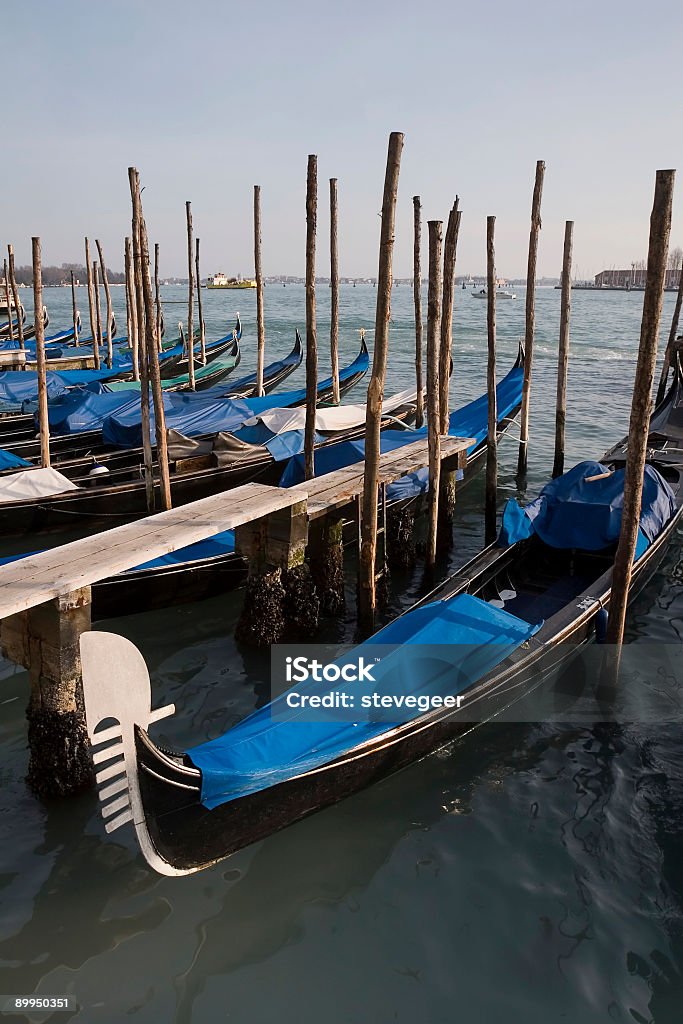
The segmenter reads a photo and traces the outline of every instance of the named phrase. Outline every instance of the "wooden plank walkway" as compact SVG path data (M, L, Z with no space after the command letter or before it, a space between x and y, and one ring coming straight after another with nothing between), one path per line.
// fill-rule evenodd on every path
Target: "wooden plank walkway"
M314 520L337 508L348 504L363 491L364 463L359 463L289 488L290 494L299 491L301 496L308 495L308 520ZM401 477L428 465L428 441L421 439L381 455L379 467L379 483L392 483ZM441 456L443 460L465 452L475 441L471 438L441 437Z
M0 567L0 620L80 589L175 550L206 539L220 532L250 523L306 500L309 521L346 505L363 491L364 464L360 463L286 489L251 483L75 541L18 560ZM389 483L428 464L428 444L425 438L380 456L379 482ZM441 441L441 458L446 459L461 455L474 443L473 439L444 437Z
M272 486L251 483L164 512L0 566L0 618L4 618L92 584L147 561L296 504L305 496Z

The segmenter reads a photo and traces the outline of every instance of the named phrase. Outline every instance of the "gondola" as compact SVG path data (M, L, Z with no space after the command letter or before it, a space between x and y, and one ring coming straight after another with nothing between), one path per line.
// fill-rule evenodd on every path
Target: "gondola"
M106 456L106 474L92 473L94 457L87 468L80 458L74 467L63 461L59 467L69 488L55 493L33 494L30 498L0 502L0 533L33 533L76 525L77 520L92 519L112 524L147 514L146 491L143 468L142 449L134 447ZM266 449L258 452L252 460L244 460L235 464L219 465L212 454L175 461L171 468L171 493L174 507L255 480L277 482L279 467ZM357 358L340 372L340 393L344 395L355 386L367 371L369 362L367 348L363 339ZM332 379L328 378L318 384L318 403L329 402L332 396ZM265 399L254 399L244 413L237 403L233 414L239 421L253 415L253 403L260 404ZM305 390L290 393L288 404L301 404L305 399ZM222 398L213 405L223 408L226 401ZM279 403L271 398L270 403L274 408Z
M92 590L92 614L94 620L117 616L125 609L126 614L207 598L238 586L246 576L246 563L234 549L234 533L227 530L205 541L174 552L94 584ZM474 436L480 438L468 452L463 479L458 485L458 493L472 479L479 468L486 449L486 439L481 437L487 426L487 405L480 399L453 414L451 418L455 424L462 423L466 429L460 431L460 436ZM498 386L498 440L502 439L518 414L521 401L523 350L520 346L518 357L510 371ZM406 495L405 481L394 494L390 486L387 493L387 512L412 506L423 496L422 473L414 474L417 493ZM321 476L327 471L323 453L333 454L347 439L332 439L315 449L316 477ZM357 527L354 517L345 522L345 543L354 544ZM299 477L289 475L290 459L279 486L288 486L299 481ZM415 431L403 431L407 444L415 439ZM384 427L391 428L392 421L387 419ZM384 429L383 436L396 431ZM336 460L347 466L350 460ZM474 405L475 413L466 414Z
M539 498L524 510L514 503L505 507L499 541L485 549L427 597L371 638L368 652L388 649L385 679L393 674L408 686L440 680L451 705L405 713L402 721L384 720L378 715L354 722L337 715L316 721L288 708L286 692L218 738L182 753L160 747L149 737L149 725L173 713L172 706L152 712L149 675L140 651L125 638L107 633L85 633L81 638L84 696L88 732L94 748L105 828L109 833L131 820L147 862L162 875L181 875L207 868L234 852L352 794L437 749L526 695L563 659L575 655L578 646L592 639L609 606L627 446L626 438L605 454L601 463L582 463L545 487ZM638 549L634 561L630 597L652 576L681 520L683 491L680 451L683 435L683 377L678 353L673 386L651 419ZM307 692L322 696L334 693L334 684L310 684ZM423 662L420 645L432 645Z

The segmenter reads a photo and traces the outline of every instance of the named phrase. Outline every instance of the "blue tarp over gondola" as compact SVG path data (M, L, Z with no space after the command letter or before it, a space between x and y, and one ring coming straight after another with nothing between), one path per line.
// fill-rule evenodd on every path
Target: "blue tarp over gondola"
M467 451L471 452L487 435L488 400L485 394L450 414L449 435L474 438L476 443ZM364 460L365 445L364 438L321 448L314 452L316 477ZM497 409L499 422L512 413L521 401L523 374L523 367L514 366L497 386ZM428 469L423 469L407 475L387 487L387 497L391 500L403 499L426 491L428 487ZM387 452L427 437L427 427L415 431L397 430L384 430L380 438L381 453ZM287 465L280 482L280 486L287 487L304 480L304 458L297 454Z
M4 411L20 410L24 404L36 401L38 392L37 375L36 371L5 371L0 374L0 408ZM122 372L119 365L112 370L104 369L98 370L78 370L48 371L46 377L48 400L52 400L63 394L71 387L104 380Z
M346 720L340 716L316 721L299 708L288 707L286 693L230 729L226 734L188 751L192 762L202 773L202 802L208 809L273 786L332 761L362 743L373 740L392 727L386 720ZM400 676L396 693L416 695L448 692L454 696L491 670L537 631L539 625L532 625L471 595L461 594L451 599L427 604L399 618L368 640L374 651L377 645L391 646L377 671L388 678ZM312 682L306 682L306 693L320 696L354 688L347 683ZM443 657L435 657L436 645L462 645ZM401 721L420 716L422 709L402 710ZM429 645L428 657L419 649L409 650L412 645ZM365 644L352 652L361 656Z
M620 535L624 490L624 470L620 468L610 473L610 468L596 461L583 461L545 486L538 497L522 509L514 499L509 499L504 510L499 540L500 546L507 546L536 534L545 543L554 548L596 551L617 544ZM669 485L653 466L645 465L641 513L636 558L640 555L659 534L676 510L676 501Z

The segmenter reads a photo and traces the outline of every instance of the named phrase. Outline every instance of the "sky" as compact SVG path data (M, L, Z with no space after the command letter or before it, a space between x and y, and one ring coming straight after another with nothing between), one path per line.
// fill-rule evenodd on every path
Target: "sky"
M546 160L538 275L559 275L565 220L574 220L574 274L586 279L604 268L626 266L645 256L656 168L679 168L671 244L683 246L683 145L680 62L683 45L683 4L666 0L593 0L466 3L443 0L343 0L190 4L169 0L8 0L2 5L4 125L0 246L13 242L19 263L30 262L30 236L41 235L45 264L82 261L84 235L101 238L108 266L122 270L123 239L131 226L127 166L140 169L149 239L160 243L162 275L186 275L185 200L191 200L196 234L201 238L202 272L253 275L253 184L262 185L263 273L303 275L305 255L305 197L307 154L318 155L318 274L329 274L329 177L338 178L340 271L345 276L373 276L377 273L379 221L388 137L391 130L405 133L399 188L394 275L412 275L412 196L421 195L425 228L427 219L444 220L457 193L462 211L457 273L483 273L486 259L486 216L496 215L496 265L501 276L525 275L535 161Z

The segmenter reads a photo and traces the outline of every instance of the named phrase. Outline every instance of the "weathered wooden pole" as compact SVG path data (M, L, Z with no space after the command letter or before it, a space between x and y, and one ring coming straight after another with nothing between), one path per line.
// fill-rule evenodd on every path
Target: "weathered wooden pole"
M74 340L75 348L79 346L78 312L77 308L74 273L72 269L70 272L70 277L72 301L72 315L74 334Z
M449 215L445 237L444 252L443 286L439 357L439 387L440 429L442 434L447 434L449 427L449 395L452 342L452 327L457 244L460 220L459 201L457 196Z
M567 385L570 325L572 248L573 244L573 221L567 221L565 228L562 275L561 282L561 303L559 339L556 410L555 452L552 476L554 478L564 473Z
M129 180L139 239L141 279L145 326L145 349L154 405L156 438L162 508L166 510L171 508L171 494L166 429L156 333L157 323L150 274L150 265L149 244L142 206L139 175L135 168L129 168ZM191 351L190 359L191 363L194 355Z
M93 279L93 284L95 299L96 333L97 331L97 343L98 351L103 342L101 307L101 301L99 281L99 270L97 261L93 261L92 267Z
M100 241L96 238L96 245L98 253L101 273L105 292L106 306L107 365L111 370L113 362L113 319L111 293L106 266Z
M160 252L159 247L159 243L155 243L154 250L154 273L155 315L157 350L160 354L162 351L162 323L163 321L160 294L159 263L159 258ZM200 321L201 319L201 296L200 298Z
M3 259L4 281L4 287L7 310L8 326L8 334L10 342L14 342L12 303L10 299L10 294L9 273L7 260Z
M532 371L535 317L535 290L538 242L541 225L541 204L545 165L545 161L537 161L532 205L526 288L526 311L524 373L520 425L520 441L517 472L520 476L526 472L528 457L529 418L531 377Z
M19 347L20 350L24 350L23 319L23 310L19 298L15 269L15 260L13 247L10 243L8 246L9 273L15 311L17 315L17 320Z
M257 331L257 350L256 393L259 397L264 394L263 383L263 378L265 354L265 334L264 311L263 278L261 252L262 239L261 224L261 207L260 203L261 191L260 185L254 185L253 196L254 244L254 257L256 288Z
M188 253L188 337L187 341L188 357L189 388L195 391L194 344L194 312L193 308L194 294L193 242L193 236L191 202L187 200L186 205L187 239Z
M206 365L207 360L206 351L206 336L202 302L200 264L200 239L197 237L195 245L195 264L197 291L198 314L200 335L200 356L202 364ZM159 322L159 342L161 347L161 319ZM158 287L158 277L157 279L157 289Z
M140 380L139 350L135 280L131 242L130 237L126 237L124 254L126 285L127 310L128 318L127 328L128 332L128 345L131 351L134 381Z
M440 475L440 399L439 376L439 348L442 301L442 234L443 226L441 221L428 221L429 256L428 310L427 333L427 416L429 460L428 525L429 530L426 557L427 568L431 571L436 561Z
M149 367L145 339L146 323L143 280L141 238L139 212L135 197L139 189L139 176L136 168L129 168L128 173L131 192L133 213L132 218L132 253L134 277L134 297L136 308L136 329L140 377L141 422L147 506L149 512L153 512L155 507L155 492L150 420Z
M416 387L417 392L416 407L416 427L421 428L424 422L424 388L422 362L423 331L421 287L421 201L419 196L413 196L414 220L413 275L413 291L414 297L416 342L415 347Z
M39 237L32 237L33 284L36 357L38 391L38 413L40 437L41 461L41 466L45 468L50 466L48 403L46 375L46 360L45 351L42 282L41 242Z
M496 540L497 496L497 405L496 382L496 282L495 259L495 216L487 216L487 332L488 344L487 377L488 418L487 429L486 493L485 498L485 542L487 546Z
M622 644L630 583L640 521L643 483L652 401L652 388L656 363L658 337L662 309L671 221L675 170L659 170L656 174L654 200L651 214L647 270L639 348L629 428L620 537L614 563L606 639L607 644L619 648ZM617 650L614 666L618 671L619 654Z
M315 274L316 232L317 226L317 156L309 154L307 171L306 216L306 342L306 397L305 442L305 479L311 479L315 476L314 461L314 450L316 419L317 391L317 340L316 317Z
M100 362L99 345L96 312L94 282L90 257L89 239L85 237L85 252L86 274L91 335L93 347L94 365L96 369L100 369Z
M359 564L359 617L364 629L371 629L374 624L376 608L376 560L379 484L380 435L383 396L388 354L389 323L391 312L392 267L395 234L395 216L401 156L404 138L403 133L392 132L389 139L382 208L377 286L375 333L372 373L368 389L366 413L364 485L362 500L361 545Z
M332 375L333 403L337 406L340 402L339 371L339 276L338 253L338 207L337 178L331 178L329 183L330 187L330 268L331 302L330 349Z
M663 400L666 392L666 387L672 354L677 335L680 316L683 303L683 262L680 271L679 283L675 305L667 344L664 355L659 385L656 400L657 404Z

